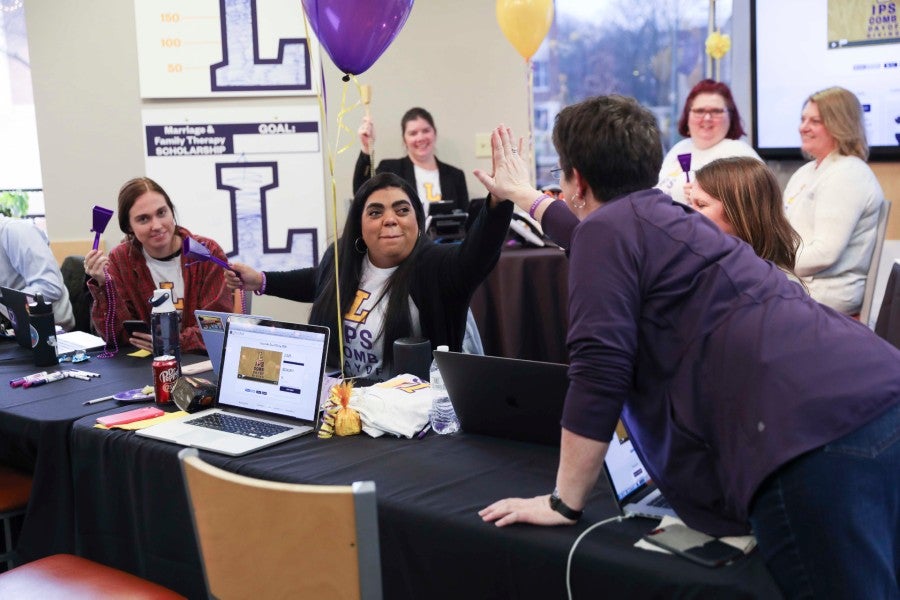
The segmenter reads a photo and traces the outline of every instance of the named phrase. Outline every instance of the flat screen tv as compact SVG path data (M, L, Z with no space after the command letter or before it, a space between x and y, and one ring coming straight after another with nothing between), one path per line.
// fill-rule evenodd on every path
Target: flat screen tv
M753 104L753 136L755 148L763 158L801 158L798 128L803 102L811 93L837 85L854 92L862 105L871 158L877 160L900 160L900 0L751 0L751 52Z

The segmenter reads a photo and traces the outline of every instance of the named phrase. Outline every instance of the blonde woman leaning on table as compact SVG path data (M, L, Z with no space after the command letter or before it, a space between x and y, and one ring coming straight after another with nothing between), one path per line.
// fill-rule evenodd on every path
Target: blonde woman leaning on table
M885 197L874 174L865 162L868 156L868 148L859 101L854 94L840 87L833 87L811 94L802 110L799 130L803 155L814 159L799 169L790 179L784 193L785 210L788 220L801 237L795 270L805 283L814 299L847 315L856 316L860 312L867 275L876 239L879 213Z
M494 197L508 198L539 220L546 233L569 251L569 383L564 405L559 463L554 492L530 498L504 498L479 511L483 520L502 526L518 523L573 525L591 496L620 418L652 479L688 526L716 536L756 533L760 554L786 597L899 598L900 530L900 352L862 325L818 304L771 263L761 260L751 247L653 187L663 154L654 115L631 98L603 95L565 108L558 114L553 132L565 201L551 199L531 187L528 167L502 126L492 135L493 173L475 172Z

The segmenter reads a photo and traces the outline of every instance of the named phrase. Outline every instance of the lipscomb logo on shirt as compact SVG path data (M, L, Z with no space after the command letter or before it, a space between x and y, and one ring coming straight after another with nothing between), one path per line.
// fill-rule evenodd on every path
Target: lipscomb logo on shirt
M377 335L369 328L365 326L368 318L371 313L371 309L364 309L363 304L371 298L372 293L359 288L350 307L344 316L344 357L348 370L359 375L374 376L380 376L382 369L372 366L379 362L379 358L373 351Z
M183 311L184 307L184 301L183 297L175 299L174 288L174 282L165 281L158 284L158 289L169 290L173 299L173 304L176 310Z

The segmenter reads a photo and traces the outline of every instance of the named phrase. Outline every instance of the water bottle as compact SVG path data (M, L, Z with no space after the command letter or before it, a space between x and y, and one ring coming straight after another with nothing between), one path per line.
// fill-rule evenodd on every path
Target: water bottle
M448 395L436 360L434 360L430 368L429 375L431 387L434 393L430 419L432 429L439 434L452 434L459 430L460 424ZM440 345L436 350L443 351L449 351L448 345Z
M34 302L29 305L29 319L31 342L33 351L35 366L49 366L58 365L55 322L52 310L52 304L45 301L41 293L35 293Z
M180 348L180 329L179 316L172 302L170 290L156 289L150 301L151 307L151 316L150 320L153 350L153 357L168 355L174 356L178 364L179 374L181 361Z

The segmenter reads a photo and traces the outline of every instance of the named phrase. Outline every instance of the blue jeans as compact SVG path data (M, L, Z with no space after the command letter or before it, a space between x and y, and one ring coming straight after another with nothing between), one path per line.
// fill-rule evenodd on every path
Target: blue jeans
M775 580L787 598L900 599L900 409L900 405L842 438L792 460L769 477L758 490L751 507L750 520L758 540L758 548Z

